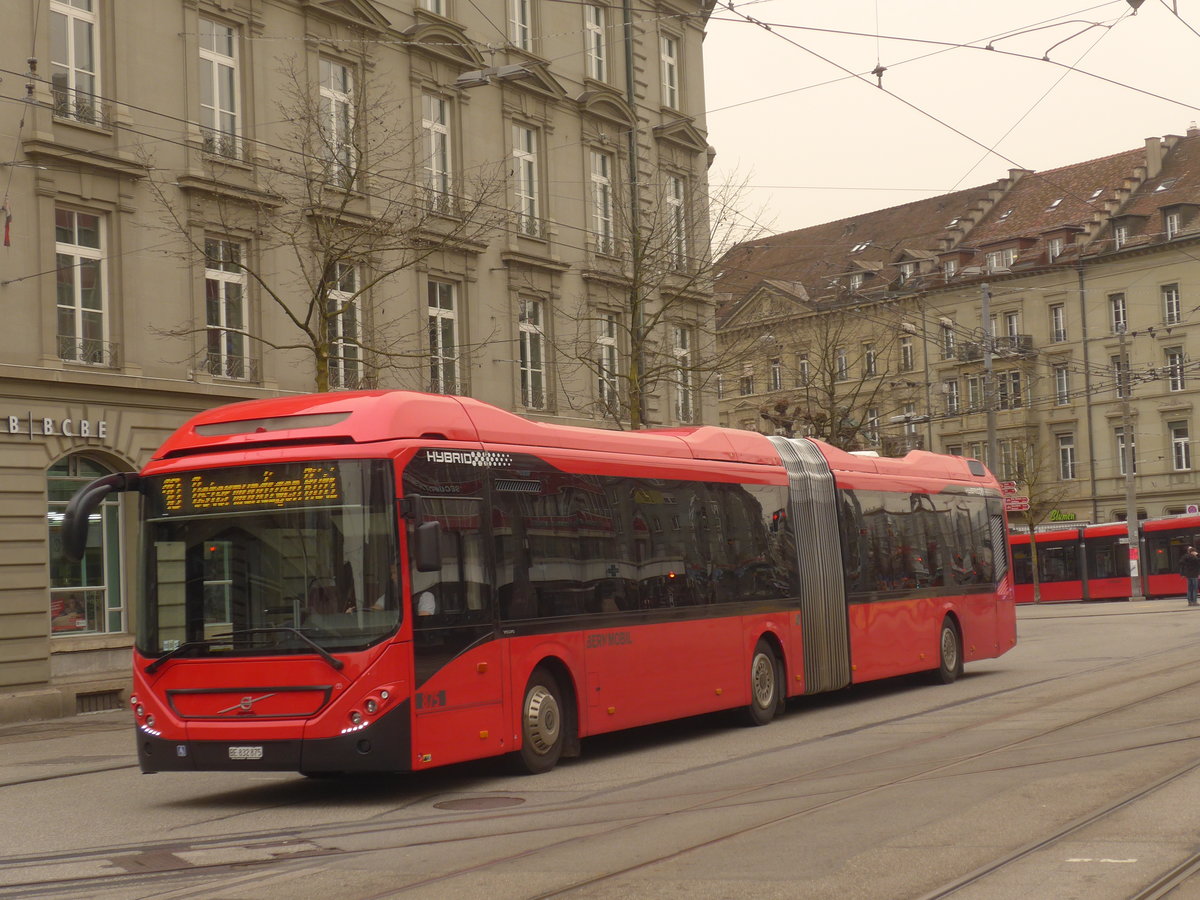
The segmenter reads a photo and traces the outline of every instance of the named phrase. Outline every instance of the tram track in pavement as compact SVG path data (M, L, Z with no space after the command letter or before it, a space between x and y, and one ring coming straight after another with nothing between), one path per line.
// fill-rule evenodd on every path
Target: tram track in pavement
M62 896L65 889L84 897L106 889L203 882L211 889L219 888L211 879L269 877L273 871L324 864L330 860L454 841L475 842L499 837L530 836L561 830L561 826L527 825L531 815L540 822L557 808L550 804L472 817L480 826L519 825L452 837L427 833L440 825L461 824L461 819L427 815L397 823L394 810L376 816L369 825L361 822L271 830L199 840L153 841L135 845L0 859L0 865L11 876L22 868L31 878L0 881L0 896ZM779 779L744 785L736 790L662 795L654 799L668 808L649 814L627 815L628 799L596 803L597 796L575 796L558 809L583 803L597 815L577 826L583 833L544 843L518 854L507 854L390 889L389 894L429 889L467 873L496 867L671 817L720 808L752 809L782 802L802 805L712 837L536 896L553 897L625 875L709 846L915 781L951 776L952 770L1165 696L1157 689L1124 703L973 753L949 757L898 778L888 778L860 789L806 790L843 770L940 740L967 729L989 728L1044 704L1037 700L960 728L946 729ZM1071 678L1085 677L1086 685L1054 699L1068 702L1109 690L1112 684L1096 682L1094 675L1119 664L1112 663L942 705L905 716L814 737L796 744L743 754L743 760L764 753L793 752L800 747L877 728ZM391 837L368 849L349 850L331 846L348 839L377 838ZM92 866L92 874L62 878L62 866ZM1143 679L1178 671L1174 662L1140 674ZM410 797L401 808L411 813L413 805L433 799L428 795ZM1196 688L1200 678L1171 688L1176 691ZM1133 751L1146 744L1114 748L1108 753ZM856 775L877 775L894 767L890 765ZM698 766L672 773L679 776L707 768ZM1185 645L1158 653L1180 652L1189 648ZM754 796L770 791L770 798L754 800ZM636 782L622 787L637 790ZM792 789L781 797L779 788ZM395 841L399 830L406 839Z

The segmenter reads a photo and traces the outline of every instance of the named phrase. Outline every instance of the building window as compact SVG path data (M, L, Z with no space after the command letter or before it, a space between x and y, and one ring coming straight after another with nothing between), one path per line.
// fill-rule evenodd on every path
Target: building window
M963 456L963 445L946 445L945 450L946 455L957 456Z
M607 77L606 11L604 7L597 4L591 4L584 6L587 76L599 81L605 81Z
M862 288L865 280L865 274L861 272L856 272L849 275L848 282L847 282L849 290L856 291Z
M948 281L952 279L957 274L958 268L958 262L955 260L947 260L943 262L942 270L944 279Z
M754 374L752 365L746 364L743 368L739 383L739 393L744 396L753 394L755 389L754 384Z
M509 16L510 38L515 47L528 51L532 50L532 0L509 0Z
M1117 396L1121 398L1126 398L1130 396L1130 383L1128 366L1119 355L1112 355L1110 359L1112 373Z
M357 266L346 263L336 263L333 271L334 275L333 282L327 289L327 298L329 345L329 388L358 389L363 387L363 353L359 271Z
M900 365L901 371L912 371L915 366L913 339L910 337L904 337L900 339Z
M987 268L992 272L1004 269L1009 269L1015 261L1017 252L1015 248L1008 248L987 253L985 257Z
M612 254L615 250L612 181L613 160L610 154L592 150L590 154L592 201L592 229L596 242L596 248L599 253Z
M353 142L354 116L353 107L353 73L349 66L323 58L320 61L320 99L324 149L327 157L336 167L339 180L348 185L356 169Z
M60 359L92 365L109 366L116 365L107 339L107 321L106 270L102 222L99 216L60 208L55 210L57 334L57 351Z
M912 278L916 273L917 269L917 265L915 261L905 261L898 264L901 284Z
M200 124L204 151L236 159L240 154L240 136L237 43L237 32L231 27L202 17L199 22L199 54Z
M770 361L769 374L769 385L768 390L773 391L777 391L782 390L783 384L783 369L782 362L779 358L775 358Z
M617 405L619 396L618 385L618 331L619 323L616 313L603 313L599 321L599 332L597 340L597 369L598 375L597 392L598 400L607 407L611 409Z
M1110 324L1112 332L1117 334L1122 333L1127 329L1127 312L1126 299L1124 293L1115 293L1108 296L1110 312Z
M973 441L968 444L968 456L981 462L986 466L990 467L991 464L988 458L988 446L987 442L977 441Z
M1169 390L1173 392L1184 390L1186 385L1184 364L1185 358L1182 346L1165 349L1166 372Z
M1001 410L1017 409L1023 405L1021 386L1021 373L1016 369L996 374L997 408Z
M430 371L429 390L435 393L459 394L461 390L459 375L457 308L457 287L454 283L430 279L427 288L427 306Z
M804 387L809 384L811 375L809 359L807 353L798 353L796 363L796 387Z
M51 81L54 115L96 124L100 118L98 68L97 18L94 0L50 0Z
M849 379L849 368L847 352L845 348L836 348L835 355L836 381L845 381Z
M1062 238L1055 238L1047 240L1047 262L1053 262L1063 253L1064 242Z
M1020 316L1019 312L1007 312L1004 314L1005 332L1006 336L1012 339L1016 339L1019 335L1020 331Z
M956 337L953 324L943 323L941 326L941 347L942 359L945 360L954 358L956 350Z
M518 300L519 310L518 320L520 347L520 377L522 402L527 409L546 409L546 375L544 317L544 304L541 300L523 298Z
M694 422L695 418L692 350L693 346L693 330L686 326L674 326L674 351L676 370L676 417L679 422L688 423Z
M1178 471L1187 471L1191 469L1191 460L1189 430L1188 422L1183 421L1168 423L1168 429L1171 440L1173 470Z
M662 35L660 39L660 57L662 81L662 101L664 106L673 109L679 109L679 55L680 43L678 38L672 36Z
M1114 249L1119 249L1127 244L1129 236L1129 229L1127 225L1122 224L1114 226L1113 231L1113 243Z
M872 343L864 343L862 346L863 364L863 373L864 377L873 377L877 375L877 353Z
M1070 404L1070 374L1068 364L1054 364L1053 370L1055 397L1055 404L1061 406Z
M983 405L983 401L982 382L980 376L967 376L966 381L967 411L972 412L980 410Z
M915 436L918 432L917 422L915 421L916 411L916 407L914 403L907 403L903 405L904 428L904 433L909 436Z
M945 398L946 415L958 415L960 412L960 398L959 383L957 379L949 379L943 382L943 391Z
M1181 223L1181 217L1179 212L1172 212L1164 215L1164 230L1166 239L1171 240L1179 234Z
M1074 439L1073 435L1057 435L1059 470L1059 476L1061 480L1073 480L1076 476L1076 463Z
M1126 456L1126 441L1123 427L1117 427L1114 432L1116 441L1117 462L1118 474L1124 477L1127 473ZM1128 450L1132 464L1132 471L1135 475L1137 471L1136 454L1136 432L1132 432Z
M445 15L445 5L444 0L420 0L419 4L421 8L439 15Z
M254 375L252 363L247 354L248 341L246 299L246 276L243 261L244 247L238 242L221 239L207 239L205 245L206 264L205 279L207 346L207 371L216 377L236 379L252 379Z
M877 407L870 407L866 411L863 434L866 441L871 444L878 444L879 440L880 416L879 411Z
M520 233L535 237L540 235L540 216L538 190L538 133L536 129L520 125L513 125L514 188L517 207L517 222Z
M1052 304L1049 308L1050 318L1051 342L1063 342L1067 340L1066 326L1065 321L1065 308L1064 304Z
M451 206L452 172L452 153L449 100L435 95L422 94L422 123L425 159L423 166L425 183L430 208L436 211L449 211Z
M668 250L670 265L678 271L687 268L688 257L687 250L687 221L686 184L682 177L670 175L667 182L666 210L668 218Z
M1164 324L1169 325L1179 324L1181 320L1181 299L1179 285L1175 283L1161 286L1161 291L1164 313Z
M67 561L62 554L62 522L67 503L78 490L97 478L112 473L102 465L83 456L71 455L51 466L47 472L49 544L49 589L50 631L53 636L122 632L125 628L121 584L121 537L117 494L110 495L90 517L84 554L78 562Z

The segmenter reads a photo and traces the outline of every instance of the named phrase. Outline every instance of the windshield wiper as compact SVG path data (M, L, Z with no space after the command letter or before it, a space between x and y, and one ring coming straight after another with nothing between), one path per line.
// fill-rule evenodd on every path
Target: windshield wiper
M169 660L182 655L186 652L210 646L215 643L223 643L215 638L207 640L187 641L149 663L144 669L145 674L152 674Z
M237 630L217 637L234 637L261 634L284 633L295 635L319 655L336 670L341 671L344 667L344 662L334 656L328 651L301 631L291 627L281 626Z
M229 638L260 634L283 633L295 635L336 670L341 671L344 667L344 662L334 656L302 632L292 627L265 627L239 630L217 635L210 639L186 642L152 661L144 669L145 674L152 674L168 661L191 651L217 644L227 643Z

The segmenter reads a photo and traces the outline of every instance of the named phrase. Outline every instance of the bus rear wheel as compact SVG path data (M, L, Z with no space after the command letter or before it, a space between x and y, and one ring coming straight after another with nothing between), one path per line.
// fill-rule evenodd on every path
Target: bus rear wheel
M530 774L540 774L548 771L555 766L562 754L565 738L562 696L556 678L545 668L537 668L531 676L526 688L521 713L522 745L520 751L520 759L523 769Z
M773 719L779 706L782 682L780 662L773 649L767 641L759 640L755 648L750 667L750 702L746 709L746 713L749 724L757 726L765 725Z
M939 637L939 667L936 671L936 680L943 684L953 683L963 673L962 643L957 626L948 615L943 619Z

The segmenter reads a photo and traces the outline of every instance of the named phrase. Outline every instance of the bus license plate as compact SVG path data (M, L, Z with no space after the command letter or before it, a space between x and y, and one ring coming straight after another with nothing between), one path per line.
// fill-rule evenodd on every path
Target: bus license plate
M230 760L258 760L263 758L263 746L232 746L228 748L228 755Z

